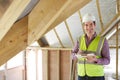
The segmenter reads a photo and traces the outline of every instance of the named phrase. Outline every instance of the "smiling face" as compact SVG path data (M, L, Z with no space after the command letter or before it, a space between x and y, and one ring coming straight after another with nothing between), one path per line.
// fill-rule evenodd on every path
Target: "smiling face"
M93 37L91 36L95 33L95 29L96 25L94 21L87 21L89 22L84 22L83 26L84 25L85 34L86 33L88 37Z

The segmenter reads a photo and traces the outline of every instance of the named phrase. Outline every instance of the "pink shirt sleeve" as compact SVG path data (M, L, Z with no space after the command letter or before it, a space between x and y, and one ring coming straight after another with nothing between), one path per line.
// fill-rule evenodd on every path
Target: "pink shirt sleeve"
M110 63L110 57L109 46L107 40L105 39L101 53L101 55L102 57L96 60L98 61L95 63L99 64L106 65Z

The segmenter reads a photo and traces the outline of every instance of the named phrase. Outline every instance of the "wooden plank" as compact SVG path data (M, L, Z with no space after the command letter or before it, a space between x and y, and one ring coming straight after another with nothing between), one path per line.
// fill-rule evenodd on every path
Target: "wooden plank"
M70 79L71 80L73 80L74 74L73 67L74 69L73 63L72 56L70 56L70 77L69 75Z
M64 46L57 32L55 28L53 29L58 40L62 48L64 47Z
M74 46L74 41L71 33L67 22L66 19L64 22L66 26L70 39L72 43L72 46Z
M118 60L119 56L118 58L119 54L118 56L119 52L118 49L119 51L118 47L119 49L119 45L118 41L119 43L118 38L118 33L119 35L118 31L119 33L118 24L116 27L116 80L119 80L119 76L118 73L119 75L118 70L118 62L119 58Z
M60 67L61 67L60 73L61 77L60 75L61 79L62 80L70 80L70 51L68 50L64 50L60 52L61 56L60 57L60 65L61 63Z
M120 0L117 0L117 12L120 13Z
M61 48L57 47L59 48L47 47L41 47L35 46L33 47L31 46L26 47L29 49L30 48L34 48L46 50L46 49L49 50L72 50L72 48Z
M23 0L25 1L21 0L14 0L9 7L2 17L0 21L0 27L1 25L0 30L0 41L2 39L12 26L14 23L18 18L23 11L30 1L31 0Z
M78 11L80 9L91 1L92 0L72 0L70 3L63 11L59 16L58 18L57 16L57 18L49 27L46 31L45 33L44 31L44 35L46 33L55 27L63 21L67 19L69 17L74 13Z
M29 25L28 23L29 27L28 28L29 30L28 35L29 33L28 40L28 45L29 45L35 41L36 40L38 40L42 35L43 37L43 33L46 32L47 29L56 19L63 11L68 5L71 1L72 0L48 0L50 1L46 0L40 0L40 1L36 6L31 12L29 15Z
M101 26L101 30L103 31L104 30L102 18L100 7L99 0L96 0L96 2L98 13Z
M56 58L57 62L56 60L57 64L55 65L59 65L57 67L57 75L58 73L57 77L58 76L56 80L61 80L60 77L60 69L61 71L60 66L60 50L57 50L56 52L56 56L57 60Z
M116 33L117 35L116 27L118 25L114 26L115 30L115 31L110 37L109 39L108 37L108 41L109 47L113 48L112 47L116 48L116 43L115 45L116 39ZM118 44L118 45L120 49L120 43L118 41ZM118 32L119 34L118 35L120 35L120 28ZM120 37L118 37L118 40L119 41L120 41Z
M55 50L49 50L49 80L60 80L60 76L59 71L60 70L59 67L60 63L59 65L59 51Z
M80 11L78 11L79 16L80 20L81 24L82 22L82 16ZM82 29L85 34L85 31L83 27L84 27L82 23Z
M38 63L39 65L38 60L38 55L39 57L38 53L38 49L35 49L35 54L36 56L35 57L36 61L35 59L36 65L36 80L39 80L39 68Z
M103 34L105 35L102 34L102 36L105 36L111 32L109 31L112 31L116 25L118 25L120 22L120 18L118 21L114 23L114 25L110 28L109 29L109 30L105 31L107 32ZM111 36L113 36L112 34ZM109 38L108 37L108 39L109 39Z
M55 64L53 64L57 66L56 67L55 69L57 70L54 71L53 78L55 75L54 74L56 74L56 78L55 80L61 80L60 77L60 58L59 54L60 56L60 51L59 50L55 50L53 54L56 54L54 55L54 59L53 59ZM52 78L51 80L53 80Z
M28 25L28 17L26 17L24 18L13 25L13 26L8 32L5 36L0 42L0 51L1 49L0 54L0 65L1 65L6 62L11 58L17 54L21 51L26 48L27 44L27 36L28 30L27 32L28 28L27 29Z
M48 77L49 79L48 71L49 73L48 68L48 63L49 65L48 60L48 50L42 50L42 54L43 52L42 57L42 65L43 73L42 71L43 75L41 76L43 76L43 80L49 80Z

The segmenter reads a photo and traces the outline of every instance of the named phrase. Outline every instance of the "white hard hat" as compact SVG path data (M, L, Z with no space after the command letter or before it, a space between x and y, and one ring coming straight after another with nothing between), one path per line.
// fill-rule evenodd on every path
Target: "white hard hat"
M94 16L88 13L89 14L86 14L83 16L82 23L90 21L96 21L96 20Z

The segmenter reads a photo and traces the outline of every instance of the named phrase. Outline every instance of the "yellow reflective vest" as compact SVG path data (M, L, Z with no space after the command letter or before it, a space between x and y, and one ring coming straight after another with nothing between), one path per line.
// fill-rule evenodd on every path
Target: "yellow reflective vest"
M78 71L78 75L81 76L85 76L86 75L91 77L94 76L94 77L97 76L104 76L104 74L103 65L99 65L94 63L88 63L85 58L81 58L79 59L78 60L77 67ZM88 47L86 47L85 36L84 34L83 36L81 36L80 40L79 44L80 42L79 46L80 44L80 50L82 50L84 52L86 53L84 54L93 53L98 57L96 58L99 58L101 57L101 50L104 42L104 38L99 36L99 35L95 37L95 39L90 43Z

